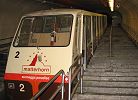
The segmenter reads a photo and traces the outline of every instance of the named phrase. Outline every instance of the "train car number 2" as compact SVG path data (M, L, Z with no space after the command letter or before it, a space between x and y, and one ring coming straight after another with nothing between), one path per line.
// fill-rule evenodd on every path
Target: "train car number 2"
M25 84L19 84L20 90L20 92L25 92L24 85Z
M15 58L19 58L19 56L20 52L18 51L16 51L16 53Z

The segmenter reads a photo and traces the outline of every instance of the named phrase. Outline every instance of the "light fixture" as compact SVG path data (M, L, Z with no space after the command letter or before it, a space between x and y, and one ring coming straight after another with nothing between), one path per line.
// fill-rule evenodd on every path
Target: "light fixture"
M114 11L114 0L108 0L110 9L112 10L110 11Z

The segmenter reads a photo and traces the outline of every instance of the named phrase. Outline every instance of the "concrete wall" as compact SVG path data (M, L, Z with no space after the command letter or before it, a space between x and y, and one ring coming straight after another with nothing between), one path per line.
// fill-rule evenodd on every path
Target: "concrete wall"
M136 0L122 0L121 4L119 5L121 5L119 9L120 14L121 12L122 18L122 26L126 32L128 32L129 35L136 44L138 44L138 1Z
M34 2L34 0L0 0L0 39L10 37L14 35L18 24L19 22L19 20L23 14L28 13L30 12L39 10L44 9L48 9L50 8L46 5L42 4L38 2Z

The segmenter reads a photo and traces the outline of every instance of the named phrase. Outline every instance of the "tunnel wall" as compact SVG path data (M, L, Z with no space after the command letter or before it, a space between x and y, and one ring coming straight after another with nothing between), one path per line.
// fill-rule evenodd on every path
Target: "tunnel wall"
M18 24L20 19L23 14L28 13L30 12L39 10L44 9L49 9L49 7L48 6L38 2L34 2L33 0L0 0L0 39L11 37L13 37L13 35L14 35Z
M16 29L19 22L19 20L23 14L43 9L49 9L50 7L48 5L36 2L35 0L0 0L0 39L4 38L11 37L15 34ZM129 36L136 42L134 43L138 43L138 27L137 29L138 23L138 5L137 7L138 3L137 0L121 0L120 7L118 11L120 12L122 16L122 20L121 24L125 31L128 32Z
M137 7L138 3L137 0L123 0L125 1L121 2L123 6L120 7L119 12L121 13L122 17L122 24L121 24L123 28L128 34L130 38L134 41L134 43L138 45L138 9L137 11L138 7L138 5Z

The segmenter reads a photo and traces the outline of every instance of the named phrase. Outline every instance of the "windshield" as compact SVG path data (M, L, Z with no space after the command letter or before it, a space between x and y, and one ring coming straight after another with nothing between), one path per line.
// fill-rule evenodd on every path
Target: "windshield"
M18 29L16 37L14 41L14 46L65 46L69 45L70 40L71 32L73 17L72 15L51 15L49 16L41 16L27 17L23 18L23 20L21 22L19 29Z

